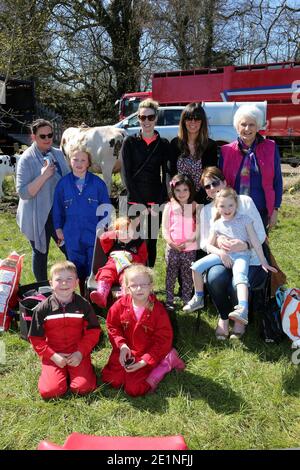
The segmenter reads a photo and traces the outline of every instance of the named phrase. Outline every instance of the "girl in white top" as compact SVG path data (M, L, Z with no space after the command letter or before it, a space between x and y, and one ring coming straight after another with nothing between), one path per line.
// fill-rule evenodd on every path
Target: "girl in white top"
M232 311L234 304L232 303L234 295L232 287L232 276L227 268L219 266L218 269L214 268L208 271L207 280L207 284L210 294L220 316L216 332L217 339L222 340L226 339L229 335L229 321L228 314ZM207 167L204 171L201 178L201 183L206 192L207 196L212 202L204 206L200 213L200 246L203 251L207 253L207 243L211 227L212 227L216 211L213 202L217 193L222 189L226 187L226 180L221 170L216 167ZM242 214L246 214L252 219L254 229L261 244L266 240L266 233L259 213L253 201L249 196L238 195L238 213ZM259 265L257 258L253 249L251 249L251 254L249 272L249 279L250 287L254 287L260 284L264 277L264 272ZM248 243L234 238L230 239L224 236L219 236L217 243L219 247L230 253L238 252L249 248ZM234 325L233 332L230 338L239 338L245 333L245 326L240 322L236 321Z
M250 250L248 249L234 253L228 253L224 250L216 246L217 236L224 235L229 238L239 239L254 247L259 262L265 271L270 271L277 272L277 270L268 264L263 252L261 244L258 239L254 229L252 219L246 214L241 214L237 213L238 201L237 194L233 189L228 187L218 192L215 199L216 216L208 240L207 249L210 254L195 262L192 266L195 289L195 295L183 310L193 311L204 306L203 295L203 284L204 284L202 274L214 265L222 264L228 268L232 268L233 272L233 282L237 290L238 304L233 312L228 315L230 319L237 320L246 325L248 322L248 270L250 258Z

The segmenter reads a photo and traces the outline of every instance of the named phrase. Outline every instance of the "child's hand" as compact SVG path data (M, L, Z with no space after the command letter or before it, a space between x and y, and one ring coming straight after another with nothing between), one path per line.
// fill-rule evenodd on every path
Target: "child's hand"
M186 244L185 243L181 243L178 245L177 246L178 251L182 252L183 251L184 251Z
M129 252L125 250L126 257L130 260L128 261L132 261L132 254Z
M50 359L55 363L58 367L63 368L67 365L67 356L58 353L54 353L51 357Z
M175 242L170 242L169 245L171 248L177 251L182 252L185 247L185 243L177 244L173 243Z
M221 249L220 256L221 260L225 267L230 269L231 268L233 264L231 259L229 255L222 250Z
M58 240L58 246L64 239L64 237L63 230L59 228L60 229L56 229L56 233Z
M123 368L124 366L125 368L125 364L126 360L127 360L132 357L131 351L129 347L125 344L123 344L120 349L119 361Z
M125 368L126 372L134 372L140 369L145 366L146 366L146 362L144 360L140 360L140 361L133 363L135 364L130 365Z
M79 351L77 351L73 353L69 355L68 354L67 360L67 364L70 366L75 367L79 366L82 360L82 353Z
M279 271L275 268L271 266L266 262L264 262L263 264L262 262L262 267L266 272L270 271L276 273Z

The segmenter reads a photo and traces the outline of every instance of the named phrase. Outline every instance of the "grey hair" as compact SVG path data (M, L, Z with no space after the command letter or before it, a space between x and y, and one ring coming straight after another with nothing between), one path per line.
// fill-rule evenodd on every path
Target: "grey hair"
M250 118L254 120L256 122L258 130L262 128L264 124L264 117L262 112L256 105L250 104L247 104L240 106L236 112L233 119L233 124L237 132L239 130L237 129L239 124L243 118Z

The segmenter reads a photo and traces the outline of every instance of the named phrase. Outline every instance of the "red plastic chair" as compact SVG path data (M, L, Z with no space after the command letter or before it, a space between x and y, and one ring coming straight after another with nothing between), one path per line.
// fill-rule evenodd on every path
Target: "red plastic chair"
M41 441L38 446L38 450L187 450L188 448L182 436L180 435L156 437L133 437L123 436L119 437L103 436L95 436L76 433L72 433L67 438L62 447L49 441Z

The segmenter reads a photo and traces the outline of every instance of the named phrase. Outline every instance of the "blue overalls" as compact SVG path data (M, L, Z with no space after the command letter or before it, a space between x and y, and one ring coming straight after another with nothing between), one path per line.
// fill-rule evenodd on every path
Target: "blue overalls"
M81 193L76 185L76 178L72 172L63 177L58 183L55 190L53 208L53 221L55 229L61 228L63 231L68 260L72 261L77 267L79 279L83 279L90 274L92 264L93 252L97 225L101 220L104 226L109 223L112 208L106 185L102 179L87 170L84 186ZM99 206L103 204L107 204L106 211ZM103 215L95 215L100 212Z

